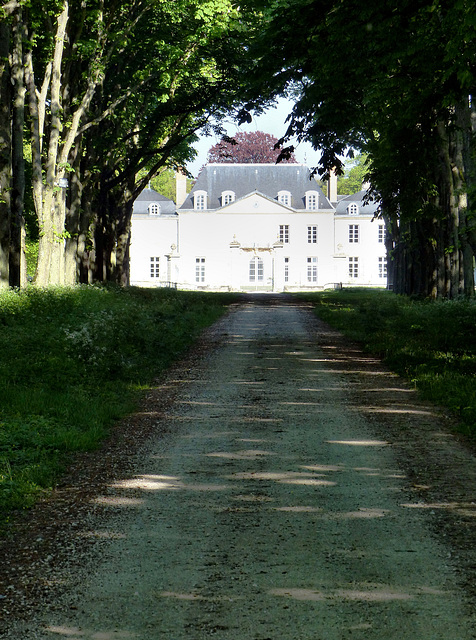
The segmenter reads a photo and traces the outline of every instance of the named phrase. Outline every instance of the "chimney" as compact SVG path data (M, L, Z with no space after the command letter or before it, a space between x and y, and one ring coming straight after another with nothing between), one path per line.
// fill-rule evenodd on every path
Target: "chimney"
M327 188L327 197L330 202L333 203L337 202L337 176L335 170L331 169L329 172L329 178Z
M187 195L187 177L182 168L177 168L175 173L176 187L176 207L178 208L185 202Z

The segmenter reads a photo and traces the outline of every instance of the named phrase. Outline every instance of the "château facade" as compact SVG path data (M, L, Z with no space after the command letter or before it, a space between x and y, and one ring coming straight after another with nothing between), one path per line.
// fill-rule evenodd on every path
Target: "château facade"
M150 189L144 190L135 203L133 212L130 254L130 281L133 286L176 286L182 289L248 291L278 291L319 290L341 284L345 286L386 286L387 270L384 222L375 218L377 203L364 204L364 190L351 196L337 198L335 180L330 181L329 193L325 196L307 166L300 164L207 164L202 170L190 194L185 194L184 177L178 174L177 205Z

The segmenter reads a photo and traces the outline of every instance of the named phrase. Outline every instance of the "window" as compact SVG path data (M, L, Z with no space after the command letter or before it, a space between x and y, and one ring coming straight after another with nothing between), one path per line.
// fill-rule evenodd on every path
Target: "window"
M317 257L308 257L307 260L307 281L311 283L316 283L317 281Z
M385 225L383 224L379 224L378 227L378 242L380 243L384 243L385 239Z
M159 278L160 274L159 259L159 257L150 257L150 277L153 278Z
M318 193L314 191L310 191L306 192L306 209L309 210L317 210L318 208Z
M289 280L289 257L285 257L284 260L284 282L288 282Z
M160 205L157 203L150 203L148 207L148 211L149 215L160 215Z
M378 258L379 276L381 278L386 278L387 276L387 257L380 257Z
M250 282L263 281L264 277L264 267L263 262L259 257L255 257L250 261L249 268L249 278Z
M289 225L280 225L279 228L279 241L283 243L289 243Z
M358 243L359 241L359 225L349 225L349 243Z
M349 257L349 277L352 278L358 278L359 274L359 268L358 257Z
M347 207L347 211L348 215L353 216L355 216L359 214L359 209L357 204L356 203L352 203Z
M317 226L309 226L307 227L308 235L308 243L317 243Z
M288 191L282 191L278 192L278 202L286 206L290 206L291 204L291 193Z
M221 200L222 202L222 206L225 206L231 203L235 200L235 195L233 191L224 191L223 193L222 191L222 196Z
M197 191L194 196L194 209L197 210L206 210L207 206L207 193L204 191Z
M197 283L201 283L205 282L205 258L201 257L197 257L196 260L195 279Z

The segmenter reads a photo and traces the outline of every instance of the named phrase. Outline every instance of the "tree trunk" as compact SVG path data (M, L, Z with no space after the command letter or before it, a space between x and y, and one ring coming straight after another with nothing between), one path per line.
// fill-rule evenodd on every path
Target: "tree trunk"
M25 174L25 167L23 147L23 139L25 116L25 95L26 91L24 80L23 50L24 28L22 22L21 7L14 16L14 36L12 60L12 81L14 89L13 110L12 145L12 183L10 269L9 278L10 286L17 287L24 287L26 283L25 231L24 212Z
M7 288L9 284L9 270L11 195L11 108L11 82L9 61L10 45L10 35L11 29L10 24L3 19L0 23L0 93L1 97L0 104L0 288Z

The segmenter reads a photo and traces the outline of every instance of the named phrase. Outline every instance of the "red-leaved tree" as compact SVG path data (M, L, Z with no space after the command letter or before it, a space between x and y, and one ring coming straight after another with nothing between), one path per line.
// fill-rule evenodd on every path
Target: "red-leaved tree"
M225 136L220 142L210 148L207 158L207 163L276 163L281 152L281 149L276 147L278 140L274 135L259 131L254 132L240 132L232 137ZM293 164L297 162L292 151L279 161Z

